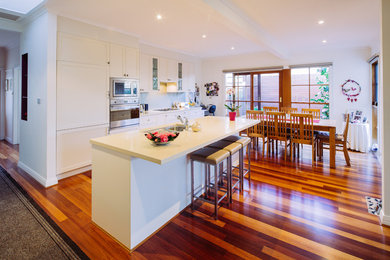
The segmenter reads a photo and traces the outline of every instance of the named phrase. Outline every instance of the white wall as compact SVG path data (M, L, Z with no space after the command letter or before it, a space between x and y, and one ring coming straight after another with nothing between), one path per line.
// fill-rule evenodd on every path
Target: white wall
M20 131L19 166L31 175L46 187L57 183L57 179L55 173L55 138L53 138L53 126L55 129L55 105L56 95L55 91L56 87L55 73L56 51L56 26L57 19L55 15L49 13L45 10L39 10L25 26L21 35L21 43L20 54L28 53L28 120L20 122Z
M383 207L380 215L382 224L390 225L390 138L389 134L390 128L390 113L385 111L390 111L390 103L387 98L390 98L390 1L386 0L382 0L381 19L381 30L382 28L381 39L380 75L381 77L379 91L380 104L379 105L379 118L383 121L380 128L381 142L381 148L382 154L381 158L382 170L382 193Z
M7 52L5 48L0 48L0 140L4 139L4 135L5 128L4 130L5 120L4 112L5 108L5 98L4 91L3 86L4 88L4 83L5 71L4 71L6 64L6 58Z
M361 109L371 123L371 90L369 78L369 65L366 60L370 57L371 51L368 47L367 48L355 49L298 53L293 55L287 59L283 60L268 53L256 53L218 58L206 59L202 61L202 84L200 85L201 93L201 101L206 104L212 103L217 105L217 115L224 116L227 110L223 107L225 98L224 81L222 70L227 69L234 69L264 67L319 63L329 62L333 62L333 67L330 80L331 81L330 94L330 118L338 121L338 131L342 131L342 114L351 109ZM357 103L352 103L347 101L346 97L342 95L340 86L348 79L352 79L358 82L362 87L362 91ZM206 97L203 84L214 81L218 82L221 89L219 97Z
M12 69L18 66L19 66L20 62L19 49L19 41L18 43L17 41L16 46L7 49L7 53L6 68L8 69Z

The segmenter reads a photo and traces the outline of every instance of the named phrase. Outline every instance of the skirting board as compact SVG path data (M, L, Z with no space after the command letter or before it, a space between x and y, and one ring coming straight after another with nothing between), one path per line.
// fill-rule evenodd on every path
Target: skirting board
M384 209L382 209L379 216L380 218L381 225L383 225L390 226L390 216L388 216L384 215L383 210Z
M35 171L19 160L18 165L18 167L22 169L26 172L36 180L42 185L47 188L48 187L58 184L58 179L55 177L49 179L43 178L40 174Z
M59 180L73 176L90 170L92 169L92 165L89 165L82 167L72 170L68 171L63 173L57 174L57 179Z
M14 144L14 143L11 137L5 137L5 140L10 143L13 144Z

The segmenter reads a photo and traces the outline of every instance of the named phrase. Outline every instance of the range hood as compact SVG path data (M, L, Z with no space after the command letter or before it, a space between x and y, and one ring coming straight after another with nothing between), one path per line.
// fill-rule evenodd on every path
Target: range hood
M171 93L178 92L177 82L160 82L160 92L165 93Z

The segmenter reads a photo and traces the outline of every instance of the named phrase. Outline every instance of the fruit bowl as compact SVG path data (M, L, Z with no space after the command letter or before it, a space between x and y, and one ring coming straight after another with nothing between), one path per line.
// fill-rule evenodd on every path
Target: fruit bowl
M150 140L153 144L160 145L164 145L168 144L173 141L178 137L179 133L177 132L173 132L167 131L161 132L155 131L157 132L149 132L145 134L145 137Z

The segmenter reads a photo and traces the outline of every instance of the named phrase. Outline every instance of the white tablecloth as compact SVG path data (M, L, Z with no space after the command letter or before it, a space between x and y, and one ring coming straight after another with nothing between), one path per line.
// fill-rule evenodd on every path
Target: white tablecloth
M349 124L348 137L348 148L352 150L363 152L369 152L371 146L370 125L367 123L351 123ZM345 122L343 126L345 127Z

